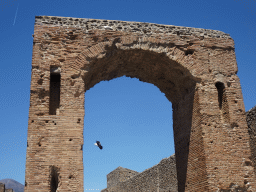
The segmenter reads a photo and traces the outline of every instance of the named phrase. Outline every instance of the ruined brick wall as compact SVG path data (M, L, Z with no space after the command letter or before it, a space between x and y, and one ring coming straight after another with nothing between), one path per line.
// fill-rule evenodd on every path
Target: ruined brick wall
M13 189L7 189L5 188L5 184L4 183L0 183L0 192L14 192Z
M127 171L123 168L119 170L115 170L110 173L111 175L116 174L116 185L108 185L106 189L101 190L101 192L119 192L140 191L140 192L153 191L165 192L167 191L174 192L178 192L178 186L176 168L175 155L173 155L169 157L161 160L160 163L140 173L138 173L129 179L128 179L124 181L120 181L118 176L122 170ZM107 181L108 183L109 179L107 176Z
M133 177L138 174L140 174L136 171L134 171L126 168L120 167L118 167L107 175L107 186L108 188L116 185L121 182L123 182Z
M247 171L251 169L249 138L240 83L237 74L237 67L234 49L234 41L229 35L219 31L148 23L72 18L40 16L36 16L34 31L29 117L28 130L26 165L25 192L58 191L83 191L83 149L84 101L84 93L100 81L107 80L123 76L134 77L142 81L154 84L162 91L173 106L173 127L175 147L175 154L177 161L177 175L179 191L207 191L228 190L234 185L256 191L255 175Z
M0 184L0 192L5 192L5 184L1 183Z
M13 189L5 189L5 192L14 192Z
M246 113L246 118L248 126L248 130L250 137L250 145L252 153L252 160L254 168L254 172L256 169L256 106L254 107L248 111Z

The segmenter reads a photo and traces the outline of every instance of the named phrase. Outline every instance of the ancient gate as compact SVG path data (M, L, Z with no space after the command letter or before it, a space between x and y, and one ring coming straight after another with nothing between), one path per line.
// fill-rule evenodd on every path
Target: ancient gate
M30 103L26 163L25 192L71 191L80 192L84 191L83 180L83 143L84 107L84 92L103 80L108 80L125 75L129 77L135 77L142 81L156 85L173 104L173 124L178 183L179 191L228 191L232 188L256 191L255 176L250 158L249 138L245 116L245 111L239 79L237 75L237 66L234 49L234 41L229 35L219 31L146 23L60 17L36 16L34 32ZM160 187L163 191L168 190Z

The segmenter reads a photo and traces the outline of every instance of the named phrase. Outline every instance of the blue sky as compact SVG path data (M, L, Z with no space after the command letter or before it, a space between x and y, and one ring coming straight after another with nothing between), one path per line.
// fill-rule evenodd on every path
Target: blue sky
M201 0L191 0L187 1L175 0L72 0L40 0L0 0L0 142L0 179L10 178L24 184L25 178L26 148L29 104L30 96L31 63L32 57L34 21L36 15L42 15L115 20L145 22L163 24L219 30L231 35L235 42L235 49L238 68L238 73L241 83L246 112L256 105L256 56L255 52L256 48L256 0L213 0L209 1ZM106 175L119 166L131 169L140 172L160 162L163 158L168 157L174 153L174 147L172 125L172 105L156 86L138 80L134 78L122 77L109 81L102 81L85 93L85 98L84 153L84 190L101 190L107 187ZM104 147L102 151L92 144L98 139Z

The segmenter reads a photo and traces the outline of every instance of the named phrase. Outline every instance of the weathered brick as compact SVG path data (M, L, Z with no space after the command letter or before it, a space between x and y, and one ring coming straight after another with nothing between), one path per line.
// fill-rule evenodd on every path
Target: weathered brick
M131 77L135 77L142 81L152 83L158 87L172 103L173 109L173 124L178 185L179 191L224 191L236 187L250 191L256 191L255 173L250 159L251 153L243 100L239 79L237 75L237 67L234 49L234 41L229 35L219 31L193 28L134 22L41 16L36 16L33 46L30 107L29 112L27 157L26 162L26 181L25 192L51 191L83 191L83 156L82 152L83 138L84 92L103 80L108 80L125 75ZM51 89L50 85L55 81L51 80L51 67L60 68L60 79L55 80L61 85ZM141 187L135 186L129 191L142 191ZM51 98L55 103L53 107L50 102Z

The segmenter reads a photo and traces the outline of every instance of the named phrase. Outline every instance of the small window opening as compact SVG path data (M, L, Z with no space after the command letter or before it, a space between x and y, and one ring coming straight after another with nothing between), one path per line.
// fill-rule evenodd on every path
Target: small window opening
M61 76L59 71L54 68L51 67L50 80L50 95L49 110L49 114L52 115L56 115L57 110L58 111L60 104L60 84Z
M50 189L51 191L49 192L56 192L57 190L59 181L58 176L59 176L58 172L57 167L53 166L51 168L51 173L50 178L51 176L50 185Z
M219 82L218 81L215 85L218 91L218 96L219 108L221 111L223 119L225 123L230 123L229 108L228 104L228 100L226 92L226 89L223 83Z
M223 96L224 88L224 84L220 82L217 82L215 85L218 91L218 95L219 109L222 109L222 104Z

